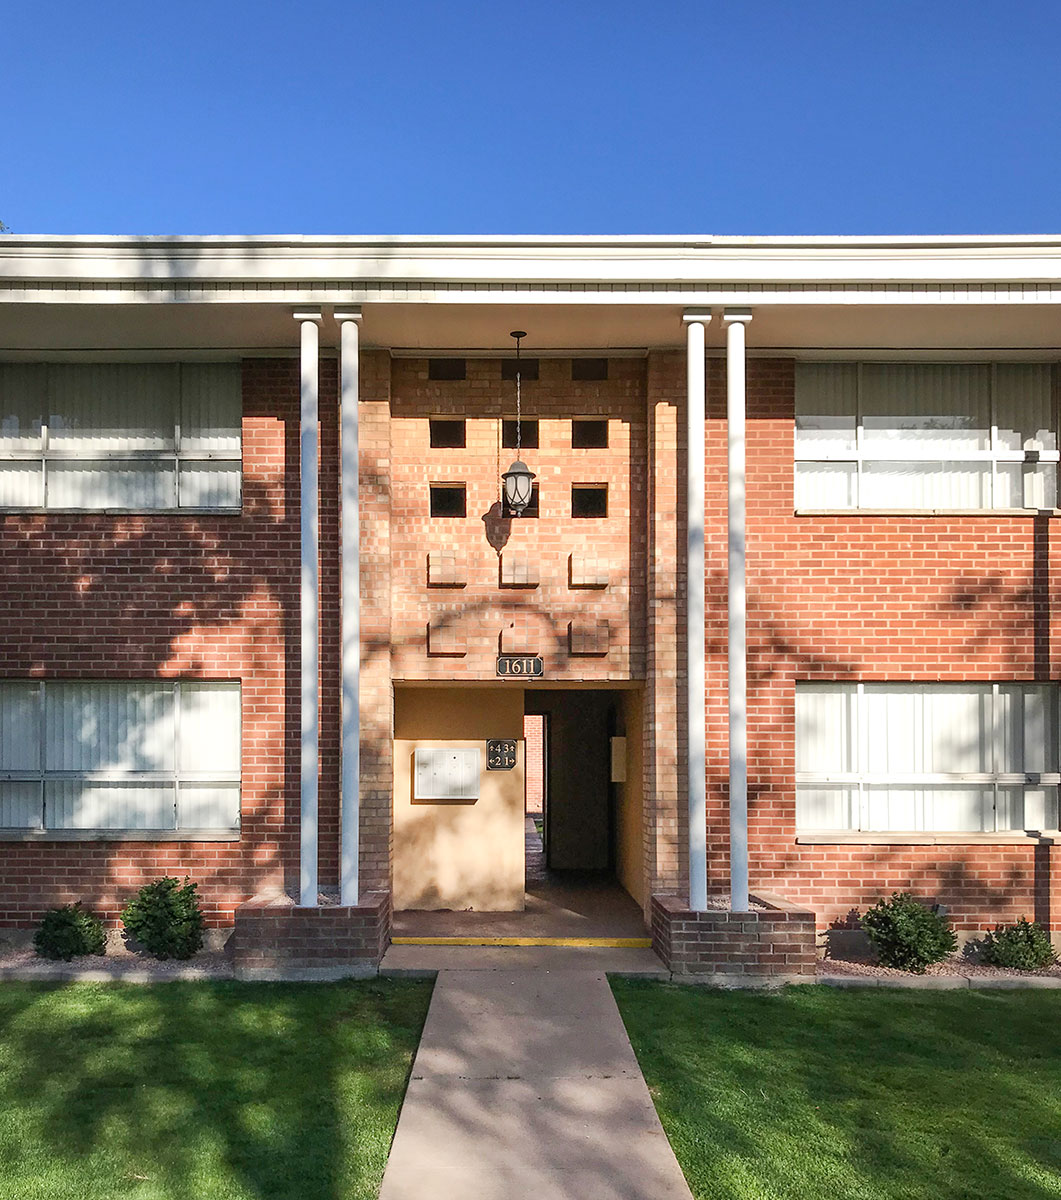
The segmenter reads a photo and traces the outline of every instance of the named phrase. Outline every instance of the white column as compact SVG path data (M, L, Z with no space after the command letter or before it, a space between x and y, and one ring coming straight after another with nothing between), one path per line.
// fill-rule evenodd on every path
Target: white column
M746 417L746 325L752 319L750 310L724 310L723 317L727 333L728 524L728 715L729 737L730 902L732 911L744 912L749 910L747 788L747 673L745 431Z
M318 895L318 790L319 756L318 716L319 647L318 497L319 493L318 454L319 328L321 313L294 313L301 326L300 419L300 536L301 558L300 619L301 637L301 756L300 765L300 905L316 907Z
M359 326L362 312L358 309L334 314L340 326L341 491L342 723L340 901L342 905L357 906L359 899L359 866L360 680L359 456L358 439L359 370Z
M687 329L687 545L686 549L688 770L689 904L693 911L705 909L707 904L705 642L705 562L704 539L705 441L705 327L711 318L709 313L687 311L683 316Z

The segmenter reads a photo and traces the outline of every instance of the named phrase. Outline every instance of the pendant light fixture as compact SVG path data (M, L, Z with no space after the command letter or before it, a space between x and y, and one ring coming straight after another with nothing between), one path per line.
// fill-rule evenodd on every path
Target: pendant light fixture
M520 517L529 505L532 498L532 482L535 476L521 459L521 377L520 342L526 335L526 331L512 331L511 335L516 341L516 459L502 477L506 507L515 517Z

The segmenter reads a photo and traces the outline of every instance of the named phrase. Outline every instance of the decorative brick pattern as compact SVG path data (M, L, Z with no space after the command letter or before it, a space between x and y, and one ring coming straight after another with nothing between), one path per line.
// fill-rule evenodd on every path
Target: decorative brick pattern
M236 909L233 942L234 965L237 977L247 979L277 977L294 971L324 975L373 973L388 945L391 915L389 891L366 894L359 907L329 906L306 908L297 906L287 896L254 898Z
M692 911L676 897L655 895L652 899L651 928L654 950L676 977L699 977L732 984L755 981L780 983L814 976L816 970L815 913L797 908L778 897L762 895L754 897L767 908L745 914L722 910Z
M603 589L609 585L611 572L609 561L594 552L576 551L569 556L569 588Z
M427 647L429 655L437 657L462 657L466 652L465 642L462 627L462 614L458 611L437 611L428 625L427 636Z
M494 678L497 652L542 654L546 678L552 681L624 681L644 677L646 497L640 470L646 454L645 418L646 364L643 358L612 358L606 380L572 382L570 360L541 358L539 379L523 381L523 417L538 420L539 448L525 448L523 457L539 478L539 517L505 518L500 503L500 478L513 454L501 446L501 419L515 417L515 382L502 380L500 359L467 359L464 381L429 380L426 359L397 358L391 363L393 476L391 548L393 612L392 663L395 680L481 681ZM593 600L597 615L611 624L611 646L607 655L571 658L567 626L584 612L585 597L569 587L569 554L591 537L598 552L616 566L608 588ZM458 600L467 618L466 655L458 660L427 654L425 627L438 610L452 612L453 599L425 586L423 559L426 548L460 552L467 566L467 583ZM609 516L593 522L571 518L571 485L589 479L609 484ZM431 482L467 484L467 518L442 520L429 517L428 486ZM578 417L609 420L608 448L572 450L571 421ZM467 446L457 449L431 448L429 434L430 417L465 418ZM539 583L499 587L500 572L521 553L533 564Z
M518 588L536 588L540 583L537 558L525 551L517 550L505 550L500 557L500 575L499 582L501 587Z
M609 652L610 632L608 621L589 618L583 618L570 622L569 633L570 652L572 656L604 656Z
M428 553L428 586L438 588L466 586L467 581L467 570L462 556L451 550L435 550Z

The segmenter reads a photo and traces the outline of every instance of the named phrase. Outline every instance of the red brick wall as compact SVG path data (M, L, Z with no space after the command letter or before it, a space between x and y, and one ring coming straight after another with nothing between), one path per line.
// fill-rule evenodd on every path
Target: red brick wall
M817 910L819 923L827 924L897 888L946 903L958 927L976 929L1003 919L1049 911L1043 892L1050 870L1044 852L1030 845L825 846L796 844L794 769L794 692L798 680L956 681L1047 680L1057 678L1058 613L1051 610L1048 580L1059 524L1050 518L1024 515L943 517L886 515L798 516L793 513L794 365L790 360L749 361L747 439L751 882ZM710 360L708 376L707 519L709 869L713 888L725 888L728 869L728 819L726 801L726 454L724 362Z
M523 385L523 417L540 419L540 449L525 449L522 456L539 478L541 517L497 521L499 477L516 455L499 444L499 418L515 416L515 384L501 379L501 361L468 359L466 381L430 381L426 359L394 359L392 366L392 662L394 679L494 679L498 650L542 655L549 680L604 680L640 677L644 670L644 553L645 497L637 464L645 459L645 360L612 358L606 382L572 382L569 359L541 359L540 379ZM591 547L610 563L610 583L602 590L569 586L569 554ZM429 517L429 483L466 482L468 515L462 520ZM573 519L570 515L572 483L608 483L608 516L603 519ZM571 449L571 417L609 417L608 449ZM433 416L467 417L467 447L459 449L430 448L429 419ZM465 573L462 586L428 587L428 553L456 550ZM608 622L607 653L570 655L570 623ZM537 587L499 587L499 553L524 554L538 570ZM439 632L431 641L429 654L428 624Z
M0 518L0 678L238 678L242 680L243 739L242 839L233 843L47 842L1 844L0 925L34 922L46 907L80 898L113 921L134 889L153 877L189 874L198 882L210 925L231 925L234 906L260 888L290 883L297 872L298 658L298 382L295 362L247 362L244 371L244 508L241 516L8 515Z
M545 750L544 744L545 718L541 715L528 715L524 717L525 765L525 804L527 813L538 814L543 812L544 790Z

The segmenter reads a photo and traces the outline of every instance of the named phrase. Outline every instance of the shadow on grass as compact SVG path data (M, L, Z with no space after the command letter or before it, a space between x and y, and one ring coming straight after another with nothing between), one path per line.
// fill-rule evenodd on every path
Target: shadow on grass
M941 1197L983 1200L1040 1200L1061 1195L1061 1059L1055 994L1038 992L842 992L810 986L771 994L729 993L631 981L612 981L617 1000L665 1128L696 1197L715 1200L854 1197L877 1200Z
M289 1200L332 1200L376 1197L430 994L430 983L373 981L330 985L163 984L158 986L5 984L0 991L0 1159L5 1200L51 1197L132 1197L136 1200Z

